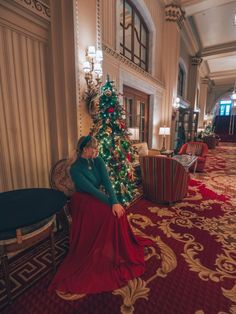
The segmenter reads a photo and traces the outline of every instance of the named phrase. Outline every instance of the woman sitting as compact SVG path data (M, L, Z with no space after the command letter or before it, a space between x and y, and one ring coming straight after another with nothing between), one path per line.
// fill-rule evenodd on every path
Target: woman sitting
M78 298L90 293L95 293L113 290L125 285L127 281L143 274L145 269L144 254L144 246L152 244L150 240L136 237L132 231L126 216L124 207L118 203L116 196L109 178L105 163L101 157L97 157L98 151L97 139L89 135L80 138L77 145L77 157L70 169L70 174L75 186L76 190L71 199L72 224L69 251L49 287L49 291L55 290L59 296L64 297L69 294L78 294ZM106 194L99 189L101 185L105 188Z

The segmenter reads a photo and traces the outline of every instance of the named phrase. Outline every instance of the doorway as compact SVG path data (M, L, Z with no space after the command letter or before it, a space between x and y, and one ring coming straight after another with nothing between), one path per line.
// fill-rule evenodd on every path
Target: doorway
M126 114L126 122L127 128L138 128L139 130L139 142L148 142L148 127L149 115L149 95L139 91L135 89L125 85L123 86L124 102Z

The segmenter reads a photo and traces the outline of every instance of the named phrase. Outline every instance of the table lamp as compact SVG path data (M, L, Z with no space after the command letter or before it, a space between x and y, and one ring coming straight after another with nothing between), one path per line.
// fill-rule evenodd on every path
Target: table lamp
M130 140L133 142L137 142L139 139L139 128L128 128L128 130L130 134Z
M170 127L163 126L165 127L160 127L159 131L159 135L163 135L163 142L161 150L162 151L166 150L165 144L166 136L166 135L170 135Z

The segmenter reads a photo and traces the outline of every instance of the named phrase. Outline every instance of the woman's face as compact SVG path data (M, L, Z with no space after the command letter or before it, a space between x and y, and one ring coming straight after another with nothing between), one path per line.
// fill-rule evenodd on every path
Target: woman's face
M93 144L93 145L89 147L85 147L84 150L85 155L83 155L87 158L96 158L98 154L98 146L97 144Z

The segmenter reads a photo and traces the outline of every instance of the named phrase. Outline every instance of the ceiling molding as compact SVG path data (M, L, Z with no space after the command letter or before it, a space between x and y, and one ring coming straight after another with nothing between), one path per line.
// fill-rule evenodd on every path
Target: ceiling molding
M210 73L209 76L210 78L215 80L230 79L232 78L235 82L236 74L236 70L229 70L231 71L226 71L214 72Z
M236 47L236 41L233 42L209 47L202 49L201 53L201 57L205 60L207 60L214 59L219 57L226 56L235 55Z
M233 91L232 85L228 84L223 84L221 85L217 86L219 85L212 86L212 90L223 91L221 90L225 91L227 90L229 91Z
M181 6L182 6L186 13L186 16L191 16L195 14L200 13L207 10L213 8L211 7L215 7L225 5L228 3L235 2L235 0L182 0L181 2Z

